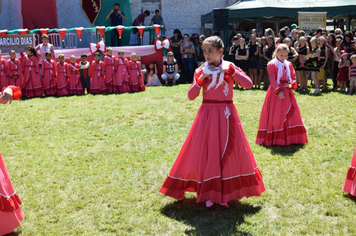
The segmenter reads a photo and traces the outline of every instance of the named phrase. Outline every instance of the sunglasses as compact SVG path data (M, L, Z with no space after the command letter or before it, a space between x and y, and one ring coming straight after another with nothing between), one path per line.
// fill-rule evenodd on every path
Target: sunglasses
M168 55L168 57L173 57L173 55Z

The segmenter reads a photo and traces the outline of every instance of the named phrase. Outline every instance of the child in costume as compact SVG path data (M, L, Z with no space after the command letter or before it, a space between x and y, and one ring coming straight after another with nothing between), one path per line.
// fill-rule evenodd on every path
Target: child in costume
M94 55L95 60L92 62L91 67L92 79L90 87L90 93L95 94L103 94L107 93L107 90L104 78L104 64L101 60L100 62L100 55L97 51Z
M71 55L70 57L69 70L69 94L72 95L79 95L83 94L83 89L80 81L79 74L79 66L77 62L76 64L76 59L74 55Z
M274 145L280 145L303 144L308 142L305 128L302 121L298 104L292 91L297 88L295 71L291 63L287 61L289 49L287 45L281 44L276 48L275 58L269 62L267 67L271 85L267 92L261 113L256 143L267 146Z
M57 96L66 96L69 94L68 91L68 82L69 74L68 63L65 62L65 59L63 54L59 54L58 58L57 67Z
M197 98L201 90L203 90L203 101L181 150L169 174L160 190L163 194L176 199L183 199L185 191L197 193L197 202L205 202L207 209L215 208L215 203L219 204L224 208L228 208L228 202L235 199L239 199L243 197L260 196L265 190L261 174L257 166L243 129L240 119L232 100L233 94L233 85L234 81L244 88L252 88L252 81L243 71L232 63L222 59L224 47L221 37L213 36L203 40L203 50L206 62L195 71L193 83L189 89L187 97L191 100Z
M130 57L132 59L128 62L128 66L130 81L130 88L132 92L134 92L145 91L145 87L142 75L141 68L141 64L138 60L136 53L132 53Z
M26 49L26 55L23 61L24 78L22 94L25 97L38 97L42 96L44 92L43 91L42 85L40 80L38 58L36 50L33 47L29 46Z
M128 61L125 57L124 55L124 51L119 50L121 51L118 52L118 56L115 63L115 67L117 72L115 77L114 78L114 82L116 89L115 93L116 92L121 93L130 92L130 87L129 80L128 69L127 67Z
M114 92L115 88L114 81L114 77L116 77L115 63L116 59L115 56L112 55L112 51L113 52L111 47L108 47L106 50L107 53L105 57L103 62L104 64L104 70L106 86L108 91L110 92Z
M56 95L56 79L57 71L56 62L52 59L52 55L50 51L48 51L44 54L46 59L42 61L42 85L44 92L45 95L52 95L50 96Z
M87 62L87 54L83 53L82 55L81 53L81 62L79 63L80 69L80 79L82 86L83 90L83 94L85 94L85 90L88 93L90 93L90 84L91 80L89 74L89 70L90 64L88 60Z
M341 55L338 66L339 69L337 77L337 81L339 82L340 86L340 92L343 93L346 91L347 82L349 78L349 72L350 60L348 60L348 54L346 51L342 50L341 52L340 50Z
M7 67L6 64L7 66L7 64L5 59L1 57L1 48L0 50L0 90L5 87L7 86L6 68Z
M349 68L349 76L350 86L350 90L349 95L352 95L354 91L355 93L356 83L356 56L354 53L350 58L350 59L352 63L352 64Z
M4 235L12 232L16 228L20 226L23 219L23 215L22 211L20 207L22 203L18 195L14 190L12 183L5 165L2 157L0 154L0 235ZM0 93L0 103L3 104L19 99L21 96L21 91L19 87L11 86L3 89L3 93Z
M20 60L16 58L16 54L14 50L12 50L9 52L10 58L7 62L7 75L8 79L7 81L8 85L12 85L22 88L22 66Z

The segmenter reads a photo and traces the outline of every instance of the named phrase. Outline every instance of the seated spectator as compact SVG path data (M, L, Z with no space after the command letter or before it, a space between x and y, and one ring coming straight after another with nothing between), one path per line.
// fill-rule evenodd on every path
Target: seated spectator
M149 66L147 71L147 75L146 86L160 86L162 85L157 75L158 74L157 65L155 62L151 62Z
M163 67L163 73L161 77L165 82L165 85L167 85L171 83L175 86L176 82L180 77L180 75L178 73L178 65L176 60L172 51L169 51L167 54L167 58L165 62L164 60Z

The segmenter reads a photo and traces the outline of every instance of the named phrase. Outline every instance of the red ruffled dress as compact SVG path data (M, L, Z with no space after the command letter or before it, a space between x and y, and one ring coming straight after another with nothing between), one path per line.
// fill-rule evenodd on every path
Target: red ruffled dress
M57 73L57 66L55 61L51 59L49 60L46 59L42 61L42 84L43 90L45 95L56 95L57 91L57 83L56 79Z
M116 77L115 63L116 59L114 56L112 56L106 55L104 58L104 63L105 79L106 87L108 91L112 92L116 92L116 87L114 84L114 77Z
M90 93L95 94L104 94L108 92L104 78L104 63L101 61L99 61L93 60L90 69L92 76L90 87Z
M131 92L138 92L147 90L145 88L141 68L141 63L137 60L134 61L132 60L128 62L129 78L130 82L130 86Z
M280 79L280 84L277 83L278 68L273 62L269 63L267 67L271 84L266 94L264 103L262 108L257 136L256 143L267 146L274 145L280 145L303 144L308 142L305 128L301 116L298 104L292 91L297 88L295 71L291 63L287 61L291 76L291 81L289 82L292 86L292 89L283 87L287 82L287 76L286 67L283 71L283 75ZM282 90L284 94L285 99L280 99L278 94Z
M194 81L188 92L188 99L193 100L199 95L201 88L203 91L203 101L181 150L168 176L161 187L160 192L175 199L183 199L185 192L197 192L197 202L203 202L209 200L218 204L226 203L231 200L254 196L260 196L265 190L261 175L246 137L239 117L235 107L232 101L233 95L233 82L236 81L241 87L252 88L252 83L249 77L240 69L229 62L224 61L221 63L228 63L229 69L225 72L224 79L220 85L215 85L208 90L208 86L212 83L212 76L205 79L204 82L198 81L199 85L197 84L197 80L204 71L199 67L195 72Z
M37 57L33 55L32 56L28 56L26 55L23 59L23 64L24 62L23 68L24 72L23 85L22 92L24 97L41 97L44 93L40 79L39 72L39 66Z
M116 89L115 92L121 93L130 92L130 85L129 81L128 68L127 69L128 60L125 58L119 57L116 59L115 66L115 67L117 71L116 75L114 78L114 84Z
M0 235L11 233L13 230L21 225L20 221L24 219L20 206L22 203L19 197L16 192L15 192L5 165L1 155L0 156ZM13 100L18 100L21 96L21 91L19 87L9 86L13 91Z
M345 182L343 188L344 191L349 193L354 196L356 196L356 147L355 149L352 160L351 165L348 170Z

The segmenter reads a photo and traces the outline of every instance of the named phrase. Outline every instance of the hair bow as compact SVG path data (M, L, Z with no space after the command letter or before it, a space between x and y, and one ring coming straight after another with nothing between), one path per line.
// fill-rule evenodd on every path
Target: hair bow
M171 41L169 37L166 38L166 39L162 41L157 38L154 39L155 50L157 51L162 49L163 48L168 49L166 50L171 51Z
M99 50L104 53L106 52L106 46L104 41L103 40L101 41L97 44L93 43L89 43L89 47L92 54L93 54Z

